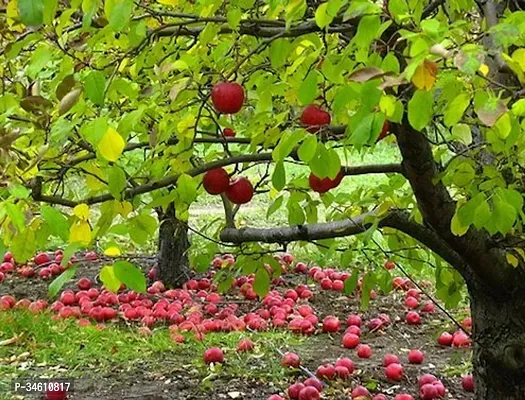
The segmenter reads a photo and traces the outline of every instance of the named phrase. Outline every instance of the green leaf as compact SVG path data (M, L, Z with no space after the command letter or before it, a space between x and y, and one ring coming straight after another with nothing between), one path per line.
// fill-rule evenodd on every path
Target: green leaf
M357 270L354 270L348 279L345 281L344 286L344 294L349 295L353 293L357 286L359 275Z
M128 288L138 293L146 293L146 278L141 269L131 263L127 261L116 261L113 265L113 269L115 277L121 282L125 284Z
M470 126L466 124L458 123L453 126L451 131L452 135L452 137L467 146L471 144L472 142L472 135Z
M48 225L52 234L60 238L65 242L68 240L69 224L67 218L59 211L55 208L47 205L43 205L40 211L43 219Z
M444 112L444 121L445 125L449 127L454 125L458 123L461 119L464 113L468 107L470 103L471 97L470 93L461 93L457 96L449 103Z
M460 187L463 187L469 184L475 177L475 171L473 167L468 163L464 162L464 163L460 164L454 172L452 176L452 180L454 184Z
M286 64L286 61L293 47L289 40L284 38L280 38L272 42L270 46L270 61L273 68L276 69L280 68Z
M14 255L14 259L19 263L24 263L32 257L36 251L37 247L35 240L35 235L33 231L29 225L23 232L19 234L14 237L11 243L10 249Z
M515 116L519 116L521 117L525 116L525 99L521 99L519 100L513 104L512 108L512 112Z
M475 218L476 211L479 206L484 202L486 202L486 197L484 193L479 193L457 209L457 216L462 226L468 226L472 224Z
M483 201L476 209L473 221L473 224L476 229L482 229L485 225L491 218L492 217L492 213L489 205L487 201Z
M122 193L126 187L127 181L126 175L124 171L117 165L113 165L109 170L108 179L108 188L110 193L115 199L120 200L122 199Z
M48 289L48 295L50 298L54 298L66 283L73 278L76 273L76 265L75 267L71 267L67 269L51 282Z
M25 228L26 224L25 219L25 215L23 211L16 205L12 203L7 203L6 206L6 212L9 217L11 221L18 231L18 232L22 232Z
M327 176L331 179L335 179L341 170L341 162L339 156L339 155L336 150L332 149L328 149L328 163Z
M268 292L270 288L270 277L267 270L263 267L259 267L256 272L253 284L253 288L256 294L260 297L265 296Z
M26 26L38 26L43 23L44 13L44 0L18 0L18 9L21 20Z
M326 27L327 26L332 22L333 18L332 16L328 15L327 11L328 5L328 3L322 3L317 9L315 13L315 19L316 23L321 29Z
M231 7L228 11L227 13L227 17L228 25L231 29L235 30L237 29L242 18L242 11L238 8Z
M280 191L285 187L286 183L286 172L284 167L284 163L281 161L276 164L272 177L272 184L276 190Z
M105 77L103 73L99 71L91 71L86 77L84 83L85 93L88 99L92 101L95 105L102 106L104 103L104 96L106 81Z
M78 243L71 243L67 245L68 246L64 249L63 256L61 263L61 266L65 268L77 250L82 246Z
M270 206L267 211L266 217L267 219L277 211L282 205L284 200L284 196L280 196L274 200Z
M105 288L110 291L115 293L120 289L121 283L117 278L113 266L104 266L101 270L99 277Z
M317 148L317 137L314 135L309 135L301 144L298 150L298 155L300 160L307 163L313 158L316 152Z
M297 130L292 132L285 132L282 136L272 153L272 157L275 162L279 162L284 160L293 150L296 145L305 137L306 133L302 130Z
M83 0L82 3L83 18L82 20L83 28L87 28L87 27L91 26L93 16L94 16L98 9L100 2L100 0Z
M186 174L181 174L177 181L177 193L179 193L181 200L188 204L190 204L196 199L197 195L198 182L197 178L192 177Z
M431 120L433 115L433 91L417 90L412 98L408 104L408 119L410 124L414 129L420 131L424 129L428 124Z
M516 209L508 203L501 201L496 201L493 212L493 219L499 232L504 235L508 233L511 229L516 221L517 215Z
M43 17L44 23L51 26L55 17L58 6L58 0L44 0Z
M105 0L104 8L105 14L109 22L110 27L115 31L120 31L127 27L131 19L133 9L134 5L133 0Z
M308 74L301 84L297 93L299 101L301 105L307 105L311 103L315 100L318 95L318 73L312 69Z
M234 281L234 276L230 274L226 274L224 278L219 281L217 285L217 291L220 293L224 293L228 291L232 286Z
M35 79L38 75L47 65L50 61L52 57L52 52L50 48L46 45L40 45L34 52L31 57L30 65L27 69L27 75L32 78Z
M362 291L361 300L361 310L364 311L368 309L370 298L370 292L373 288L376 280L374 275L370 272L363 277Z

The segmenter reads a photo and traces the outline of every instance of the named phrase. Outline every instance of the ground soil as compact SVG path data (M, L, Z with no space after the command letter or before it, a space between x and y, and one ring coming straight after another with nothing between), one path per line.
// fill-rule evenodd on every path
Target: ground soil
M446 370L459 365L470 358L470 349L457 350L439 347L436 343L436 337L447 327L451 326L450 320L440 312L423 317L424 323L417 327L405 325L404 319L403 294L394 292L386 296L380 295L370 303L370 307L364 314L364 321L386 312L394 323L383 332L371 333L363 327L362 343L368 343L375 352L370 360L359 360L354 350L341 348L341 334L317 334L309 337L305 345L289 349L300 354L306 368L313 372L321 363L334 362L339 356L348 356L354 360L358 369L350 383L335 383L324 391L323 399L349 399L350 390L359 384L369 387L373 393L380 392L390 394L392 400L396 393L406 392L411 394L417 399L417 378L424 373L436 374L448 389L446 400L474 399L473 395L463 392L458 377L447 377ZM212 399L230 399L265 400L271 394L284 391L290 383L299 378L291 376L288 381L274 382L247 379L218 374L206 389L201 382L202 376L189 365L180 365L180 360L163 355L156 360L143 360L123 370L119 369L100 375L95 368L75 383L75 392L69 399L98 400L133 399L150 400L179 399L197 400ZM359 312L359 299L346 297L332 291L321 291L318 286L313 286L314 298L310 301L321 321L326 315L336 315L344 322L349 313ZM46 298L49 282L38 279L22 279L14 277L0 285L0 295L7 294L32 299ZM405 369L405 379L397 385L385 379L381 363L385 353L392 353L399 356ZM80 262L78 266L77 276L86 276L95 280L101 264L94 262ZM407 360L408 349L419 348L426 354L423 366L411 366ZM135 261L147 270L153 265L153 259L141 258ZM294 276L278 291L301 282L306 278ZM225 297L227 301L237 301L241 298L237 291ZM257 307L257 301L245 306L252 310ZM75 283L67 283L64 288L74 288Z

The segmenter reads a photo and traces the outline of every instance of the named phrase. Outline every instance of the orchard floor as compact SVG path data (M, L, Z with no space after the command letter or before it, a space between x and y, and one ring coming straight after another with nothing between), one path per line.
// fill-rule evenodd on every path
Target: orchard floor
M387 295L378 295L362 315L365 322L383 312L390 316L393 323L382 332L371 333L363 326L361 342L371 345L374 355L369 359L358 359L355 350L341 348L341 333L330 335L317 330L316 334L308 336L293 334L282 328L263 332L208 333L202 342L195 340L192 334L185 334L186 342L179 345L171 340L167 326L155 326L151 337L137 334L138 324L124 321L106 323L106 329L99 330L94 327L79 327L73 319L55 321L47 311L34 316L25 310L0 311L0 400L34 398L17 396L10 392L11 380L19 378L28 379L38 377L75 378L74 391L68 398L91 400L139 399L148 400L181 399L232 399L265 400L273 393L284 393L290 384L306 377L298 370L288 370L280 366L280 356L276 349L295 352L300 355L303 365L314 373L318 366L342 356L350 357L356 363L356 370L349 381L331 381L322 394L323 399L349 399L351 390L357 385L364 385L373 393L384 393L392 400L397 393L410 393L417 399L417 378L423 374L431 373L441 379L447 389L446 400L474 399L461 388L461 376L469 372L470 349L441 348L436 343L437 336L445 330L455 331L451 321L440 311L423 316L423 324L409 327L404 321L404 292L393 292ZM309 302L321 321L327 315L335 315L344 323L349 313L360 313L360 298L343 296L338 292L320 290L319 285L309 282L314 295ZM0 294L33 300L47 298L48 282L37 279L24 279L13 276L0 283ZM404 379L396 384L387 380L381 363L385 353L397 354L404 368ZM224 365L206 366L202 360L203 351L210 346L222 347L227 361ZM223 297L223 303L236 302L245 313L257 309L261 302L244 300L236 289ZM101 264L91 262L79 264L76 277L86 276L94 280ZM250 337L257 344L254 353L236 353L237 342L244 337ZM285 284L276 288L279 292L307 281L305 275L285 275ZM426 355L423 365L410 365L407 359L408 350L418 348ZM65 285L64 289L76 289L74 281ZM17 335L15 343L1 343Z

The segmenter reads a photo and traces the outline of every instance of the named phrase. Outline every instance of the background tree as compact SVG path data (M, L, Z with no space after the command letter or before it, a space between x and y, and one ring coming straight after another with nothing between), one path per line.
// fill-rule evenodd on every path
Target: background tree
M341 253L341 265L346 266L355 250L413 247L430 249L435 259L438 295L452 304L460 299L460 288L465 282L469 290L474 324L474 368L478 400L521 399L525 397L525 320L524 307L523 183L525 111L525 15L522 2L423 1L399 0L386 2L330 0L324 3L304 0L160 1L104 0L10 0L2 11L0 120L3 175L2 240L22 262L55 237L70 241L66 254L100 240L104 247L116 247L115 236L127 236L140 246L158 229L152 213L157 208L169 237L188 222L188 208L202 193L202 173L226 166L234 179L257 167L255 194L274 198L267 215L285 207L290 227L239 227L235 220L239 205L231 206L232 193L223 196L226 220L221 227L220 241L240 245L241 255L233 270L216 276L226 289L236 269L256 272L256 289L263 294L270 278L263 263L273 261L263 243L285 245L294 241L313 243L326 254ZM387 131L400 150L401 164L344 166L347 152L372 153ZM245 90L244 108L232 115L218 112L210 100L213 86L222 81L238 82ZM389 185L379 185L373 193L331 193L343 175L389 173ZM190 254L197 268L206 268L217 247L218 239ZM362 285L370 288L390 277L383 272L368 268ZM300 112L312 103L329 112L316 111L318 125ZM291 164L304 165L304 175L291 178L287 173ZM160 242L161 261L168 253ZM310 188L323 192L319 198Z

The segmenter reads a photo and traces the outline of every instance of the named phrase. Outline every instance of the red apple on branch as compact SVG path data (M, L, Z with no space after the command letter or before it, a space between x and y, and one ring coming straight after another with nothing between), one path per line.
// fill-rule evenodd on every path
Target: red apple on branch
M203 186L207 193L214 195L220 194L225 192L228 188L230 184L230 179L228 173L222 168L217 168L206 172L203 177Z
M235 114L242 108L245 98L244 88L240 84L233 82L221 82L214 85L211 94L212 102L215 108L219 113L226 114Z
M300 122L309 132L314 133L318 131L320 127L325 125L329 125L331 121L331 117L329 113L320 107L316 105L311 104L304 108L300 117Z
M232 203L237 204L245 204L251 201L254 193L254 189L251 183L247 178L243 177L239 177L232 181L226 191L226 196Z

